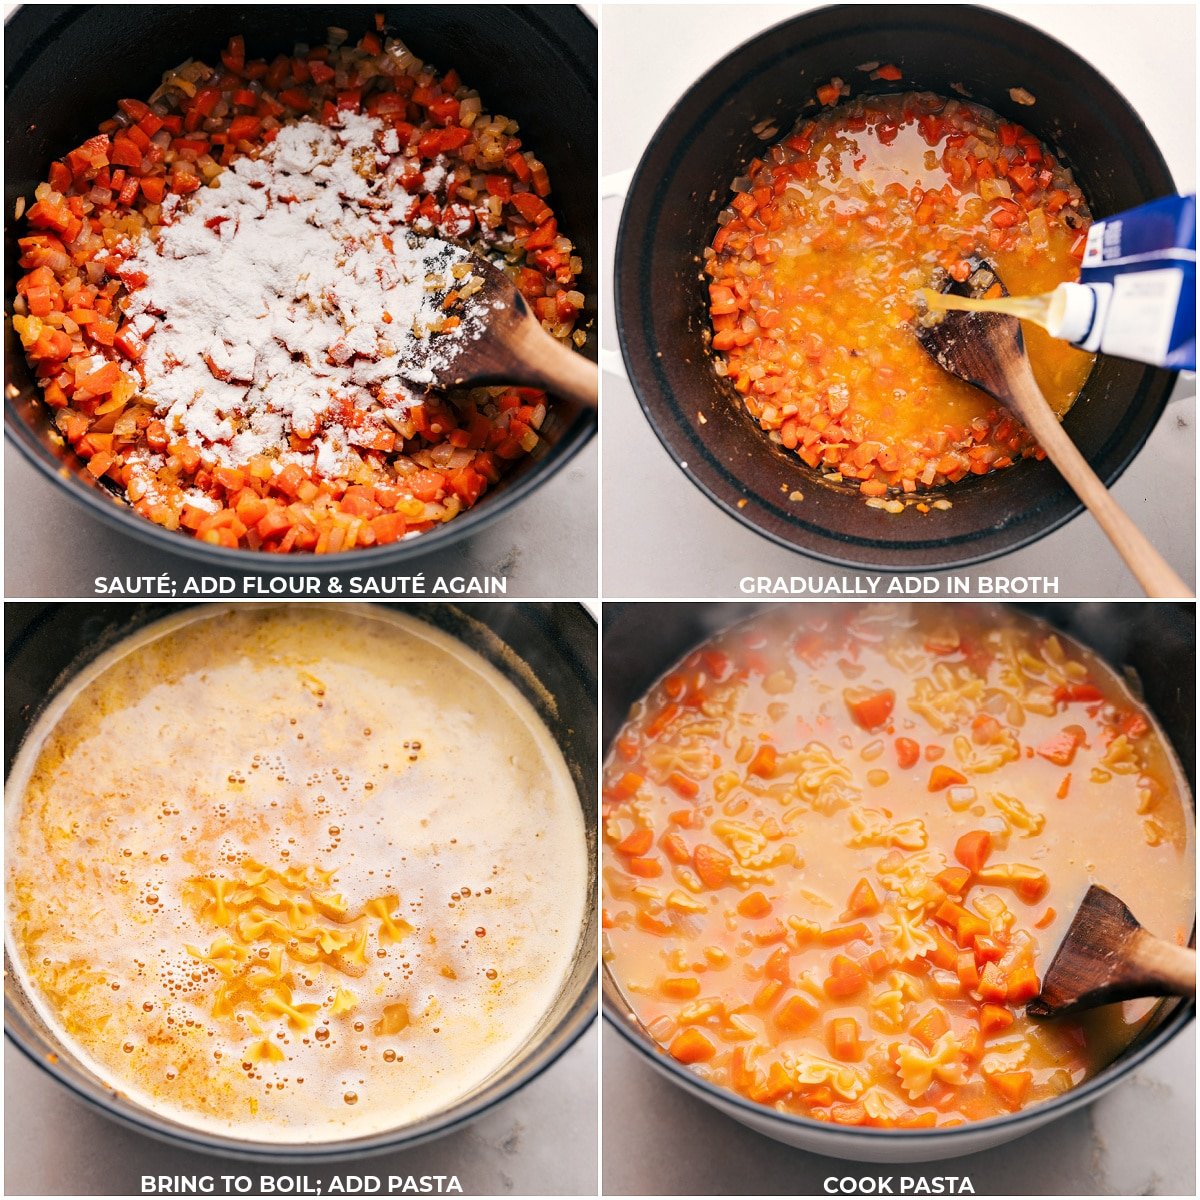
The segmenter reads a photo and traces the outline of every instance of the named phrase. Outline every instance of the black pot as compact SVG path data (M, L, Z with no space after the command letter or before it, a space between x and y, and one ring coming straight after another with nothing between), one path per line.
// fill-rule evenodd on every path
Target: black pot
M1111 1063L1079 1086L1041 1104L1011 1114L950 1128L914 1130L839 1127L756 1104L702 1079L659 1049L644 1031L606 967L602 979L604 1011L610 1026L638 1051L644 1060L687 1091L761 1133L807 1151L860 1161L900 1163L955 1157L999 1145L1093 1102L1163 1047L1195 1017L1195 1001L1168 1000L1138 1037ZM1043 619L1097 653L1120 674L1130 675L1174 750L1194 796L1196 736L1196 616L1193 604L1109 603L1031 603L1012 606ZM603 753L607 755L632 707L673 666L714 635L773 606L768 603L622 603L605 605L603 624L603 692L601 722ZM824 606L810 603L794 605L798 626Z
M593 323L597 309L596 278L597 36L593 24L574 5L337 5L102 5L22 5L6 25L5 208L10 214L19 195L29 200L53 161L88 138L124 97L145 98L157 87L164 71L192 56L213 64L230 36L241 33L251 58L291 52L296 43L322 44L329 24L347 28L355 38L375 28L374 15L383 10L390 28L422 59L459 73L493 108L519 121L522 137L547 165L554 190L551 200L583 260L584 326ZM59 444L16 335L5 322L6 437L46 476L96 515L146 541L223 568L254 570L267 562L276 571L371 569L412 559L475 532L546 481L586 444L597 428L594 412L559 401L551 409L543 429L544 443L469 511L416 539L336 555L272 555L215 547L166 530L139 516L92 477L72 450ZM5 248L5 292L11 298L20 272L16 242L24 223L11 221Z
M1104 217L1175 191L1173 180L1148 130L1123 97L1091 66L1059 41L997 12L968 6L874 4L820 8L776 26L732 52L691 87L661 124L639 164L623 213L616 250L616 320L626 368L643 410L668 452L708 497L750 528L783 545L839 565L868 569L935 570L978 562L1029 544L1079 513L1082 507L1050 462L1029 461L948 487L951 509L895 516L867 507L857 492L825 484L792 454L775 447L748 414L732 385L716 376L700 334L709 326L707 284L699 265L733 180L766 145L752 127L770 117L786 133L821 83L840 75L859 95L922 89L950 96L958 83L974 100L1031 129L1071 168L1096 217ZM1112 484L1144 443L1166 404L1175 374L1102 355L1064 424L1101 479ZM871 81L856 65L872 61L894 62L904 71L901 82ZM1008 94L1021 86L1038 98L1033 107L1017 106ZM797 488L805 495L801 503L786 499Z
M101 1085L57 1040L32 1007L6 962L5 1034L28 1058L87 1104L130 1128L190 1149L259 1161L326 1161L396 1150L460 1128L515 1092L552 1064L590 1025L596 1014L596 913L593 905L581 932L570 974L541 1025L522 1049L484 1085L449 1109L403 1129L345 1141L277 1146L200 1132L158 1115ZM579 795L588 842L589 890L594 895L598 818L596 748L597 628L583 606L571 604L491 603L457 606L430 603L387 605L446 632L485 658L519 690L542 718L562 752ZM12 603L5 610L5 777L23 739L49 700L86 665L139 629L188 605L105 602L56 604Z

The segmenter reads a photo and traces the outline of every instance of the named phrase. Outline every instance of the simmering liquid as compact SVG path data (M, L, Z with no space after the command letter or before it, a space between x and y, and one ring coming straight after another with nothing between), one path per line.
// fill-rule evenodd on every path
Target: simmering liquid
M122 643L72 682L35 725L16 761L8 786L8 938L24 987L65 1046L109 1087L188 1126L249 1139L299 1143L357 1136L401 1126L443 1110L483 1084L535 1033L567 976L585 918L587 845L577 796L558 747L529 704L491 665L458 642L423 623L381 610L257 606L171 618Z

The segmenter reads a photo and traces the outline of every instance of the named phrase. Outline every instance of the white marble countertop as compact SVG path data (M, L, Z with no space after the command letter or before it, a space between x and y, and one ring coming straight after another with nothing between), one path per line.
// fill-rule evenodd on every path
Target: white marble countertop
M324 1166L284 1164L272 1167L181 1150L119 1126L80 1102L33 1065L10 1044L5 1044L5 1195L138 1195L141 1175L304 1175L327 1184L333 1175L457 1175L465 1195L595 1195L597 1175L597 1023L582 1038L536 1080L466 1128L409 1150Z
M604 1192L608 1195L821 1195L827 1176L859 1178L882 1175L969 1176L976 1195L1021 1196L1195 1195L1196 1043L1194 1023L1154 1058L1093 1105L1008 1144L975 1155L907 1166L851 1162L806 1153L755 1133L674 1085L650 1066L620 1036L605 1030L603 1059Z
M650 429L626 380L605 374L601 432L608 452L603 487L603 589L608 598L735 597L743 576L845 577L853 574L777 546L730 518L687 479ZM735 22L724 5L608 5L604 13L601 72L605 80L636 79L636 87L605 86L601 173L609 175L633 168L661 120L683 91L734 46L807 6L738 4ZM1191 5L1015 5L994 6L1055 36L1093 63L1129 100L1150 128L1181 190L1195 187L1195 89L1195 7ZM1115 496L1185 580L1195 580L1195 380L1184 380L1147 443L1113 489ZM1142 595L1140 588L1092 518L1085 513L1030 547L960 574L1060 577L1060 595L1121 597ZM610 279L620 200L608 199L603 210L606 279ZM610 304L602 328L602 346L618 350Z

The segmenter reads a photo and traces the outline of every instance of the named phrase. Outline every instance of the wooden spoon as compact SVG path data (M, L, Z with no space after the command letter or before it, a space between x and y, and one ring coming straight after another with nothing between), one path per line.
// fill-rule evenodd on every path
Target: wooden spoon
M977 387L999 401L1022 422L1098 522L1149 597L1190 597L1193 593L1112 497L1065 431L1042 394L1031 371L1018 318L1003 314L957 311L947 311L938 323L917 326L918 340L943 369ZM965 296L980 296L996 283L1006 296L1007 292L991 264L977 258L971 260L972 273L963 285L950 281L939 290Z
M480 255L471 255L471 273L484 284L461 309L463 335L450 338L435 335L425 340L431 351L427 356L418 353L409 366L420 372L413 378L422 385L445 390L458 387L503 384L541 388L557 397L595 408L598 401L598 371L596 365L545 331L510 277Z
M1145 930L1121 900L1103 887L1092 885L1086 895L1052 961L1039 995L1027 1004L1025 1013L1034 1018L1057 1017L1127 999L1151 996L1196 995L1196 951L1156 937Z

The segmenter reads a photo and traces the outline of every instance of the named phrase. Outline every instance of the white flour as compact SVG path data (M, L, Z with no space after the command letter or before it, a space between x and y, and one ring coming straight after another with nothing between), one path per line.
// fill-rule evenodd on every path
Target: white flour
M270 453L278 469L290 460L329 476L352 468L359 458L342 425L321 418L337 402L375 410L381 385L386 384L389 411L399 416L416 397L400 383L396 365L411 356L420 333L445 316L438 301L455 283L450 268L469 259L466 251L432 239L410 243L404 217L414 199L397 182L412 161L388 152L399 147L374 118L344 112L336 129L307 120L283 128L259 159L241 158L219 176L216 184L168 206L157 241L144 240L122 270L130 289L125 311L133 321L155 319L143 361L144 387L172 438L183 438L218 465L243 466L256 454ZM450 356L462 329L432 335ZM290 449L291 435L307 440L317 435L310 448ZM445 168L434 164L425 177L444 178ZM405 371L419 382L433 376ZM139 287L134 271L147 277Z

